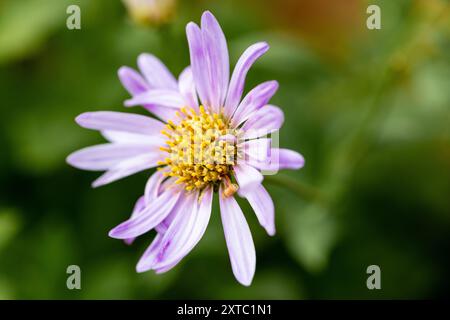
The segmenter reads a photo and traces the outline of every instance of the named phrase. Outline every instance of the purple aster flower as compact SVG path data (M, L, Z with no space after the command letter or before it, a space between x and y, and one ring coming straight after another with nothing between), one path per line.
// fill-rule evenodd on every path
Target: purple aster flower
M157 235L137 264L137 272L152 270L158 273L166 272L180 262L195 246L202 237L210 219L213 194L218 194L222 221L233 273L241 284L250 285L255 271L256 259L254 244L247 222L235 198L236 194L248 200L256 215L259 222L269 235L275 235L274 208L272 199L262 184L264 170L299 169L304 165L304 158L294 151L272 147L269 134L280 129L284 119L283 113L278 107L267 104L279 87L276 81L265 82L255 87L242 99L246 75L253 63L267 51L269 46L263 42L252 45L241 56L230 78L228 53L226 40L221 28L213 15L206 11L201 18L201 27L191 22L186 28L189 45L191 65L182 72L177 81L159 59L149 54L143 54L137 59L141 74L131 68L123 67L119 70L119 78L133 97L125 102L126 106L142 106L157 116L160 120L141 115L116 112L91 112L82 114L75 119L80 126L100 131L109 143L86 148L71 154L66 161L79 169L107 171L93 183L94 188L153 167L159 167L147 182L144 194L137 202L130 218L110 231L110 236L130 243L137 237L154 229Z

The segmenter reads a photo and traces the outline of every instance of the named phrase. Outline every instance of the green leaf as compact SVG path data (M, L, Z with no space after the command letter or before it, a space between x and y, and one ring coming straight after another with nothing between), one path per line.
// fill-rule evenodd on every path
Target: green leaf
M16 59L24 57L37 50L59 25L62 25L66 17L66 8L69 3L68 1L54 0L22 0L20 1L7 1L1 4L0 15L0 64Z
M299 209L290 213L290 217L285 220L289 222L286 227L287 239L287 245L293 255L301 265L311 272L318 272L323 270L327 265L330 252L336 242L338 234L338 227L335 218L323 207L317 204L313 204L306 208L303 212Z
M11 209L0 209L0 251L13 239L20 229L21 225L21 221L15 210Z

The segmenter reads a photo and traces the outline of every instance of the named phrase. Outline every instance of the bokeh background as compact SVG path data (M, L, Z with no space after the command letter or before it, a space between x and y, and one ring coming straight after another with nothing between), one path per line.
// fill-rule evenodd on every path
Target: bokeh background
M450 280L450 24L449 2L445 0L288 0L266 1L180 0L157 20L143 13L138 20L131 18L123 2L106 0L0 0L0 299L97 299L252 298L256 299L441 298L450 296ZM285 111L286 121L280 133L281 145L300 151L306 158L306 167L298 172L282 172L264 182L275 200L277 235L272 238L265 234L248 205L241 201L252 231L257 252L257 270L252 287L238 285L232 274L216 203L209 229L196 249L176 268L164 275L135 273L135 264L154 235L150 234L139 239L130 247L107 236L109 230L128 217L151 172L145 172L99 189L90 189L90 183L99 173L77 171L65 164L65 156L79 148L101 142L102 138L95 132L78 128L73 119L83 111L101 110L125 111L121 103L129 96L117 80L117 69L123 65L135 67L137 55L149 51L160 57L176 75L189 63L184 27L188 21L198 21L204 9L209 9L217 16L227 36L233 65L247 45L265 39L272 48L254 67L248 75L247 89L264 80L277 79L281 88L272 101ZM382 9L382 29L370 31L366 27L366 7L377 3ZM66 267L73 264L81 266L82 290L66 289ZM382 289L369 291L366 286L366 267L373 264L380 265ZM81 7L81 30L67 30L66 9L72 3Z

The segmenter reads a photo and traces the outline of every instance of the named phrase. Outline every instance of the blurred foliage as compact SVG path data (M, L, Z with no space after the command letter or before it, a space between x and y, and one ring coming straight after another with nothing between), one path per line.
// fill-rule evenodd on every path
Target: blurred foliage
M299 299L312 298L448 298L450 283L448 278L450 241L450 91L450 2L443 0L374 0L382 9L382 30L368 31L365 24L367 2L362 0L320 1L228 1L210 0L180 1L172 24L153 28L134 25L121 1L3 0L0 4L0 146L0 298L126 299L221 298ZM121 65L135 66L140 52L152 52L161 58L175 74L179 73L189 62L184 27L188 21L198 21L204 9L211 9L220 21L228 38L232 64L252 42L267 40L272 48L254 67L248 75L247 89L265 80L278 79L281 88L272 102L285 110L286 122L280 134L282 145L299 151L306 157L306 167L298 172L280 173L279 180L267 179L266 185L276 204L277 234L273 239L264 233L247 203L241 203L252 230L257 252L257 271L251 288L242 287L233 279L216 201L210 225L203 240L181 264L167 274L135 273L135 264L152 239L152 234L140 238L130 247L107 236L108 230L127 217L151 172L146 172L99 189L88 187L98 173L79 172L65 164L65 156L78 148L103 141L99 134L77 127L73 120L78 113L91 110L124 110L122 104L127 95L115 75ZM380 265L382 273L382 291L369 291L366 287L366 267L372 264ZM70 31L65 26L67 4L78 4L82 11L82 29ZM71 291L66 288L66 267L73 264L80 265L82 272L82 289ZM320 195L311 197L310 188Z
M15 59L25 56L34 52L48 37L53 31L60 27L65 18L60 12L64 12L70 1L64 0L24 0L20 1L4 1L0 2L0 48L0 64Z

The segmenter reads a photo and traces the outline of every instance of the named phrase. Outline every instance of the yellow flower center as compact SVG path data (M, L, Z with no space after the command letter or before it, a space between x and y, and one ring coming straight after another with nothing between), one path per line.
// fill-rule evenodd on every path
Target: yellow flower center
M232 186L230 179L232 166L236 164L237 150L236 143L232 136L236 136L238 130L230 130L227 122L221 114L211 113L207 112L203 106L200 106L198 113L193 109L180 108L181 112L177 112L177 121L169 121L165 129L161 133L168 137L165 147L159 148L169 154L164 161L160 161L159 165L166 166L170 169L164 175L178 178L176 183L183 183L186 190L202 189L209 185L218 186L221 181L225 181L226 186Z

